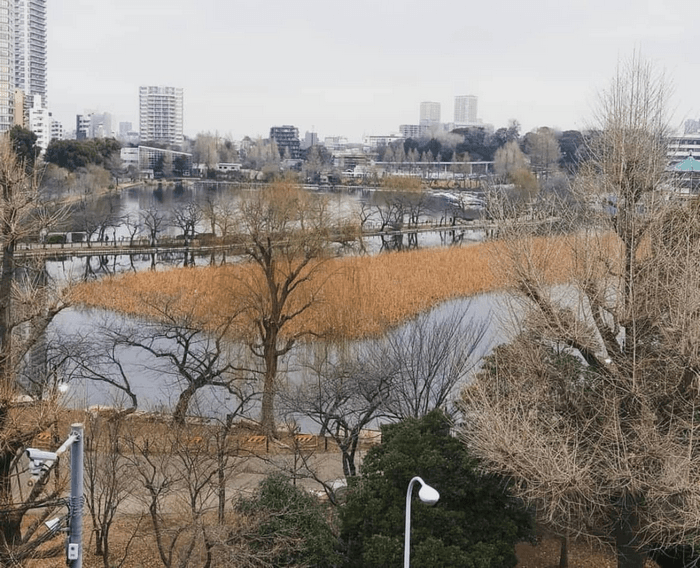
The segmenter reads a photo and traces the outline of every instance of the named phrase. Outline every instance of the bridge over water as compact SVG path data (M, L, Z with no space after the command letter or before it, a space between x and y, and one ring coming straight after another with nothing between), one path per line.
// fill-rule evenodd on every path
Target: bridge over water
M169 253L189 253L208 254L220 252L235 254L245 252L240 236L226 239L207 237L186 240L182 238L159 238L155 245L147 238L137 238L103 242L101 241L57 243L46 243L34 242L18 243L15 252L15 257L37 257L51 259L69 256L80 257L111 255L159 254ZM381 230L377 227L365 227L361 237L384 237L425 232L469 230L495 230L495 225L479 220L462 222L455 225L448 225L430 222L398 228L389 228ZM347 241L347 237L339 234L329 240L336 242Z

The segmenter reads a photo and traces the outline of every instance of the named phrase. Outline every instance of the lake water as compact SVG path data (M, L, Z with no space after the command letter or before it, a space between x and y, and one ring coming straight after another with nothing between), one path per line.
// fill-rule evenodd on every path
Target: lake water
M155 207L160 211L170 213L177 207L193 201L199 203L210 197L240 199L245 191L235 186L194 184L190 186L166 187L139 186L97 200L96 211L119 211L119 218L137 218L142 211ZM155 269L161 270L185 264L185 257L182 253L152 257L148 255L105 255L83 258L66 256L63 260L47 262L47 269L51 277L62 282L103 277L108 274ZM171 410L182 388L175 378L157 369L157 365L141 349L122 349L121 357L125 373L129 376L141 410ZM466 229L448 229L443 231L435 231L365 239L367 251L373 253L389 250L455 245L483 240L482 231ZM48 332L53 338L80 335L91 340L98 337L105 324L106 311L69 309L58 315ZM104 383L84 380L71 380L65 397L68 404L79 407L98 405L116 406L127 403L119 390ZM337 215L348 218L356 215L362 206L378 207L396 194L376 189L364 188L334 192L323 192ZM494 313L499 311L498 295L483 295L472 300L469 306L469 317L478 323L488 318L491 322L480 356L504 338L503 329ZM222 389L205 388L200 391L191 408L206 416L221 417L230 412L234 399ZM444 192L429 194L422 218L438 220L450 211L456 198L454 194ZM222 256L205 254L188 257L186 264L200 266L223 262ZM293 356L285 360L286 370L283 374L286 380L299 381ZM125 225L115 224L110 240L129 236ZM433 318L443 317L455 304L449 303L432 310ZM478 195L465 200L475 205L468 210L467 216L478 217ZM176 234L176 228L169 227L170 234ZM354 254L353 249L339 254ZM203 232L208 229L203 226L198 229Z
M139 410L171 412L183 387L173 374L165 372L157 360L140 349L120 349L120 361L133 391L137 395ZM448 317L453 310L468 309L465 324L479 326L483 321L488 323L486 334L474 355L474 361L478 361L510 336L512 327L509 322L510 307L502 294L485 294L469 299L455 300L439 305L430 312L430 319L436 322ZM105 327L110 325L110 317L106 311L88 309L69 309L58 315L51 327L50 336L55 339L59 335L65 338L77 336L86 337L88 342L98 339ZM85 408L92 406L130 406L130 403L118 389L105 383L95 381L72 379L67 384L68 388L63 401L70 406ZM214 418L222 418L231 411L237 400L222 388L205 388L198 393L190 408L190 414ZM301 346L289 357L285 358L281 373L281 380L298 383L303 377L295 358L305 347ZM311 422L301 420L300 425L305 432L316 433L315 427ZM257 418L258 411L255 406L251 412L251 418Z
M232 184L193 183L188 185L138 186L100 197L91 202L87 212L73 212L72 230L79 231L86 218L114 220L105 233L111 243L129 239L129 226L123 221L128 219L134 224L143 212L154 208L169 218L176 209L192 202L202 205L206 200L229 199L235 203L252 190ZM90 257L71 256L68 250L64 259L47 263L48 274L59 282L85 280L123 272L153 269L166 269L176 266L202 266L225 261L223 255L173 253L122 255L101 254ZM484 240L484 231L472 228L451 227L441 230L364 238L364 252L374 254L385 251L402 250L440 246L452 246ZM336 191L322 190L314 192L325 197L337 218L359 220L359 212L364 207L373 212L366 226L378 226L377 209L401 194L376 188L348 188ZM461 204L460 215L467 219L478 219L481 213L482 196L477 192L426 192L420 220L438 222L455 214L456 202ZM165 226L163 234L175 237L182 232L173 224L171 219ZM338 245L338 254L355 254L360 250L357 246L342 247ZM201 233L212 230L202 221L196 230ZM230 262L236 258L227 256L226 260ZM144 227L138 235L145 236Z

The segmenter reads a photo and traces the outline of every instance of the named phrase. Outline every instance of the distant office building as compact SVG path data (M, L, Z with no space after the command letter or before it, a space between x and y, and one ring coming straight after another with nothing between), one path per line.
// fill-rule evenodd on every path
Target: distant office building
M88 131L88 138L109 138L115 136L112 127L112 115L107 112L102 113L93 113L90 115L90 119Z
M341 136L335 136L331 137L325 137L324 139L323 146L330 151L337 151L345 149L348 145L348 138Z
M476 96L470 95L455 96L454 117L454 122L456 126L466 124L476 124L478 120L477 117L477 106L478 100Z
M139 141L139 133L133 129L133 125L132 122L119 122L119 133L118 137L121 142L125 144L129 144L138 145Z
M364 145L372 149L380 148L381 147L385 147L394 142L405 138L401 135L397 134L392 134L390 135L369 135L364 137L363 141Z
M700 132L695 131L679 136L670 137L668 141L667 156L671 162L679 162L690 156L696 159L700 159Z
M313 146L318 144L318 136L316 132L310 132L306 131L304 139L301 145L303 149L307 149Z
M439 102L428 102L420 102L420 117L419 124L425 126L434 126L440 123L441 107Z
M420 125L414 124L407 125L400 125L399 131L404 138L411 138L415 139L420 138L422 133Z
M700 132L700 120L694 119L687 119L684 124L684 134L695 134Z
M129 147L122 148L120 152L120 156L125 166L133 166L138 168L141 176L147 178L159 177L162 175L169 177L172 175L181 176L190 176L193 167L192 160L192 154L182 152L144 146L141 145L135 148Z
M42 107L47 108L47 33L46 0L14 0L13 4L14 34L14 86L24 92L26 103L34 107L34 95L40 95Z
M160 86L141 86L139 92L139 117L140 137L141 141L155 141L175 145L182 145L184 140L183 133L183 88Z
M75 138L78 140L83 140L89 138L90 131L91 115L89 114L80 114L76 116L76 134Z
M280 126L271 127L270 132L270 137L276 144L281 158L301 159L301 146L297 127L289 125Z

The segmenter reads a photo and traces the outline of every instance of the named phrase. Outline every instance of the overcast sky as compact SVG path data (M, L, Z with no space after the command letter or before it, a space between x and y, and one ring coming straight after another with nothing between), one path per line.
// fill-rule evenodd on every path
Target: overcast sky
M478 117L498 128L517 118L525 132L538 126L581 129L589 125L597 93L608 85L619 60L628 59L635 48L666 71L675 88L675 122L700 117L700 51L697 44L697 4L686 0L420 0L48 0L48 107L67 130L75 129L75 114L88 110L109 111L120 121L132 121L138 129L138 87L145 84L184 87L184 128L186 136L210 130L239 139L246 135L268 137L270 125L294 124L302 134L313 129L322 137L342 135L359 142L364 134L387 134L398 131L399 124L417 124L420 101L440 101L443 122L452 122L455 95L478 95Z

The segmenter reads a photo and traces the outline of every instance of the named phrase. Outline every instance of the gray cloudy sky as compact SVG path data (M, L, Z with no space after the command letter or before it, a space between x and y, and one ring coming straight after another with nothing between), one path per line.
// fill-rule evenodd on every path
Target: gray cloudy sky
M68 130L75 128L75 114L91 109L109 112L138 126L138 86L147 84L184 87L184 132L191 136L207 130L240 138L246 135L267 137L271 125L294 124L302 133L315 128L320 137L342 135L359 142L364 134L386 134L397 131L400 124L417 123L420 101L440 101L443 121L452 121L454 95L471 94L479 96L479 117L499 128L515 117L526 131L544 125L566 129L588 126L596 93L608 85L619 59L629 58L634 48L666 70L675 87L676 121L700 117L700 52L697 47L697 4L686 0L382 0L48 0L49 58L49 108Z

